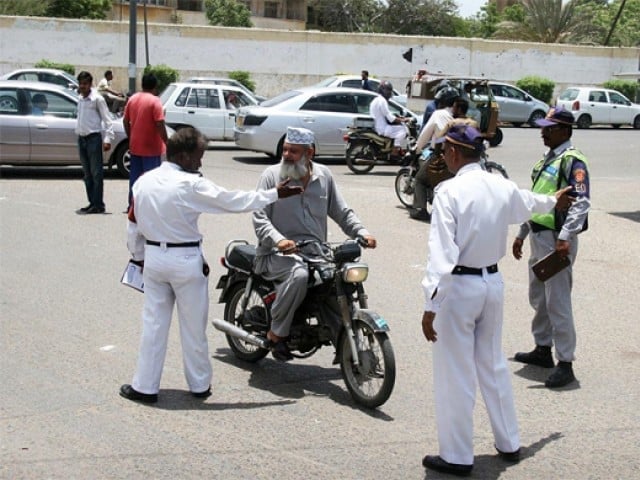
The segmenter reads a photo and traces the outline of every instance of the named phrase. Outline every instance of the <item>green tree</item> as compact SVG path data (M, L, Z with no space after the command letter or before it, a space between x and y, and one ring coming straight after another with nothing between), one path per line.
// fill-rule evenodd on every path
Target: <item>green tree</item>
M377 24L381 16L385 13L386 7L380 0L317 0L309 2L312 14L312 20L315 27L328 31L351 32L373 32L377 31Z
M179 77L179 72L175 69L171 67L164 64L160 64L156 65L147 65L144 70L144 74L148 74L150 73L155 75L158 81L157 89L159 93L162 93L169 84L177 81Z
M609 42L609 46L640 46L640 0L627 0L622 11ZM583 0L580 4L579 9L592 19L595 28L599 29L599 34L597 43L604 44L605 39L611 28L615 17L619 11L622 0L614 0L610 3L593 0Z
M46 11L46 16L54 17L71 18L105 19L112 6L112 0L49 0L49 5Z
M214 25L234 27L253 27L252 23L250 19L250 10L244 5L239 3L235 0L205 0L205 13L210 25Z
M571 43L592 42L597 39L599 29L594 26L591 18L582 11L574 0L569 1L563 5L562 0L523 0L522 4L524 16L523 20L504 20L499 23L496 31L492 37L497 38L546 43Z
M41 16L45 15L49 4L49 0L0 0L0 15L32 16Z
M388 7L384 15L381 19L381 32L390 33L412 35L445 36L459 36L464 25L457 14L458 8L454 0L388 0Z

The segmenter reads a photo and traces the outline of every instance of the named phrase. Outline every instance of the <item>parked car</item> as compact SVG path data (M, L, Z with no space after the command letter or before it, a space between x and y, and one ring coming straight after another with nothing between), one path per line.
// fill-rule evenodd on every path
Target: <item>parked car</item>
M276 158L281 156L285 133L288 126L308 128L316 134L316 155L344 156L345 152L344 134L353 123L354 118L369 115L369 105L379 94L367 90L336 87L328 88L307 87L286 92L257 106L246 107L239 110L236 121L235 134L235 142L241 148L265 153ZM403 116L413 116L419 123L420 117L392 100L388 103L393 113Z
M208 140L214 141L225 140L233 140L234 136L233 130L236 122L236 110L241 107L257 105L257 101L245 93L241 88L211 84L173 83L166 87L160 97L165 113L165 124L176 130L189 126L196 128L202 132ZM233 105L228 101L232 94L236 99Z
M525 123L535 127L535 121L545 117L549 109L549 105L543 101L536 98L519 88L505 83L490 81L489 86L498 105L499 109L498 121L503 122L508 122L518 127Z
M78 152L76 132L78 95L73 91L49 83L8 80L0 80L0 164L20 166L46 166L81 165ZM115 138L109 151L103 153L105 167L111 168L115 165L123 176L128 176L128 139L121 120L113 116L113 125ZM34 108L34 95L42 94L46 98L48 106L41 112Z
M191 77L185 82L190 83L205 83L219 85L229 86L233 86L242 89L248 96L252 97L259 103L267 99L267 98L263 96L257 95L240 82L236 80L228 78L208 77Z
M362 81L361 76L353 75L338 75L329 77L312 86L317 87L336 87L357 88L361 88ZM407 94L401 94L398 90L394 89L393 92L392 100L404 107L407 105ZM381 80L369 77L369 83L374 92L377 92L380 84Z
M597 87L569 87L559 95L556 105L563 106L566 110L571 110L576 120L577 128L588 128L593 124L611 124L614 128L618 128L622 125L631 125L636 129L640 129L640 104L633 103L618 91Z
M0 77L0 80L14 80L38 82L43 82L58 85L68 89L76 90L78 86L77 79L68 73L62 70L45 68L33 68L29 69L21 69L13 71Z

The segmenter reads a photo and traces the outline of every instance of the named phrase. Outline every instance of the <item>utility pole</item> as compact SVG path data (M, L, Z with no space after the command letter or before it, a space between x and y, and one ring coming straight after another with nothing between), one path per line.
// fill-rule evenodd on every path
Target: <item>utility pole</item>
M611 37L613 33L626 2L626 0L622 0L620 7L613 22L610 30L605 40L604 45L604 46L608 46Z
M128 66L129 88L129 93L133 94L136 90L136 78L137 74L136 63L136 42L137 8L137 0L130 0L129 3L130 8L129 29L129 62Z

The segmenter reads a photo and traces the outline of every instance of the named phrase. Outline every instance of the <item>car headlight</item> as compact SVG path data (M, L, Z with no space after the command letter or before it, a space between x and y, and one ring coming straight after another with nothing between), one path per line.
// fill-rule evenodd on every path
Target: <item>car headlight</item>
M346 263L342 268L342 278L344 282L349 283L359 283L363 282L367 279L368 275L368 267L366 264L358 263Z

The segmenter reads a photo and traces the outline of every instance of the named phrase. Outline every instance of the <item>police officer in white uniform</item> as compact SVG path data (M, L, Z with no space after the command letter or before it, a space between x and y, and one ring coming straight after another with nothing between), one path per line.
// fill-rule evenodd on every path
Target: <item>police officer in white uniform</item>
M245 212L261 208L282 198L301 193L303 188L287 186L288 179L271 189L247 192L226 190L203 178L198 171L206 146L206 139L196 129L186 128L176 133L169 139L167 147L167 160L159 167L142 175L133 188L133 207L129 210L128 247L133 260L142 264L145 295L142 333L137 368L131 385L122 385L120 395L128 399L153 404L157 401L174 302L177 304L185 375L189 389L194 396L202 398L209 396L212 374L206 331L209 301L208 296L208 268L201 249L202 236L196 224L201 213Z
M423 284L426 301L422 322L423 333L428 341L434 342L433 353L435 403L440 455L426 455L422 462L426 468L461 476L470 475L473 465L473 410L477 382L480 387L488 412L495 440L495 446L503 459L514 462L519 460L520 440L508 368L501 347L501 334L503 315L503 281L496 263L505 255L508 225L522 222L534 212L546 212L553 209L558 198L563 209L568 201L564 190L553 196L535 194L518 188L515 183L482 170L478 162L483 148L481 133L470 125L453 125L439 142L444 142L444 156L448 169L457 175L437 187L433 208L429 241L429 259Z

